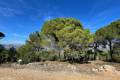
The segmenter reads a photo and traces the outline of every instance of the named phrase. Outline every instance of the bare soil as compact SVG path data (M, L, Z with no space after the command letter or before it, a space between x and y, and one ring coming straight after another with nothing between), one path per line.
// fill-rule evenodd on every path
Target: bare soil
M110 63L98 61L89 63L87 64L72 64L65 62L50 62L48 61L46 62L31 63L29 64L20 66L20 65L13 64L8 66L9 65L5 64L1 65L0 70L0 80L120 80L120 74L111 72L106 72L94 73L91 69L103 64L108 64ZM120 66L119 65L118 67L119 63L113 63L109 65L117 66L115 67L118 68L118 71Z

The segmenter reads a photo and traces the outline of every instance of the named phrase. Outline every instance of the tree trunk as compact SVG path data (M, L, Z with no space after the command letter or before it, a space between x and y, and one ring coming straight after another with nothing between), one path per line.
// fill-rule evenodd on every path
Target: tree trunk
M96 60L97 56L97 46L98 46L96 42L93 44L95 44L94 47L94 60Z
M112 45L112 40L109 40L109 47L111 60L113 59L113 55L112 57L113 54Z

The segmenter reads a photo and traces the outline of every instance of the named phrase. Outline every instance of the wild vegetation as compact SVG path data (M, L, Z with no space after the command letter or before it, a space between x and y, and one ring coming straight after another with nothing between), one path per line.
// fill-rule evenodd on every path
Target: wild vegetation
M50 60L51 61L65 61L81 63L85 63L89 61L90 60L94 60L98 59L100 60L111 61L120 62L120 20L113 22L110 24L97 30L94 34L91 33L89 29L84 29L84 26L77 20L73 18L57 18L55 19L49 20L45 22L43 26L41 31L37 31L30 34L29 38L24 45L17 49L11 48L8 50L4 49L4 48L1 44L0 51L0 61L1 63L8 62L15 62L20 59L21 59L23 64L25 63ZM6 36L2 33L0 33L0 39L1 39ZM106 48L104 52L103 48ZM102 49L100 48L101 46L102 48Z

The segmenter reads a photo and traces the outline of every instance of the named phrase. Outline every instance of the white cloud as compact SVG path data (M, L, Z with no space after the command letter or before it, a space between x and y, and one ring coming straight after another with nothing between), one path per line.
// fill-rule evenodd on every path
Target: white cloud
M16 34L18 33L14 33L10 35L6 35L6 37L2 39L1 39L0 43L5 44L24 44L27 38L27 36L26 35Z
M6 8L8 7L4 8L6 7L0 7L0 16L14 16L18 14L21 14L21 12L17 10L12 8Z
M21 40L16 40L18 39L14 40L6 40L2 39L1 42L3 44L25 44L25 41Z
M24 44L25 42L26 41L18 40L13 40L9 41L9 43L14 44Z
M44 16L43 19L45 21L49 20L53 18L52 16Z
M15 37L22 38L26 38L28 36L19 34L16 33L11 34Z

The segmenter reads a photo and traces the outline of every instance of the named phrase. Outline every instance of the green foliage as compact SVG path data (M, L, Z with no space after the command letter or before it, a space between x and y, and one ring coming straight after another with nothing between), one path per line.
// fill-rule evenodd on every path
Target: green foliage
M0 63L7 62L7 60L9 57L8 50L2 50L4 51L0 52Z
M83 28L81 24L78 20L71 18L55 18L57 19L50 20L44 23L46 24L43 25L42 32L42 33L46 35L46 37L47 35L50 40L52 36L53 37L55 41L54 45L55 44L56 44L60 47L62 47L68 43L65 42L72 42L70 43L75 42L71 40L72 37L72 40L74 36L74 38L76 37L76 38L77 39L73 39L76 40L76 44L78 41L77 41L79 37L78 37L75 36L77 36L77 32L82 33Z
M9 61L13 62L17 61L18 55L18 54L15 48L13 47L11 47L8 52L9 56Z
M109 57L113 58L114 61L120 62L120 56L119 58L120 49L120 45L118 44L112 45L112 40L116 39L120 39L120 20L113 22L110 24L104 27L99 29L93 34L90 33L89 29L84 29L81 23L77 20L73 18L57 18L45 22L41 31L42 32L35 31L37 32L34 32L29 35L29 39L25 42L27 43L21 47L16 51L15 48L10 48L9 50L3 49L5 48L0 45L0 63L7 62L14 62L18 60L18 59L22 59L22 64L36 61L43 61L50 60L52 61L61 60L73 62L81 62L83 63L94 58L95 60L95 56L100 56L98 57L102 60L106 60L110 58ZM97 48L99 44L103 44L106 45L109 41L110 53L110 54L103 52L98 52ZM89 49L89 45L95 43L94 48L94 54L91 49L90 51ZM6 37L5 36L1 31L0 33L0 38Z
M57 36L59 41L58 44L59 45L63 47L66 45L75 44L88 44L92 42L92 35L87 31L89 30L83 30L79 29L69 30L64 29L59 31L56 33L56 37Z
M110 54L105 52L103 52L99 53L98 57L99 55L99 60L105 60L103 61L107 60L106 61L110 60Z
M23 63L27 63L31 62L34 56L32 49L32 45L27 44L25 45L24 45L17 50L19 55L19 59L22 59Z
M108 42L110 43L108 44L110 48L110 50L111 60L113 57L113 51L112 40L119 39L120 39L120 20L117 21L113 22L107 26L99 29L100 30L97 30L95 34L96 34L95 40L98 42L101 42L102 44L106 43L105 44Z
M47 52L49 51L41 51L43 50L39 51L34 50L34 47L28 44L26 45L25 45L18 49L19 55L19 59L22 59L22 63L24 64L37 61L43 61L50 60L54 61L52 60L57 60L58 55L57 55L52 51Z
M27 63L29 62L36 61L53 60L61 60L61 56L68 56L77 59L79 59L79 57L85 57L86 53L86 49L87 49L89 44L93 42L93 36L88 29L83 29L82 25L81 24L78 20L71 18L55 18L57 19L50 20L46 22L44 24L41 32L35 32L31 34L30 34L29 38L24 46L23 46L18 50L20 57L23 61L23 63ZM55 48L54 50L50 49L49 51L47 50L42 50L42 48L49 47L52 45L56 45L57 49ZM67 52L65 51L64 55L61 54L59 50L61 49L64 50L68 46L70 48L69 52ZM81 45L81 49L76 49L77 45Z
M48 56L49 56L48 52L43 50L44 48L45 47L50 45L50 42L47 38L46 40L46 36L43 34L38 32L34 32L30 34L29 38L26 43L26 44L19 48L18 50L19 54L19 58L22 59L22 63L27 63L35 61L42 61L47 60Z
M64 54L61 56L65 56L64 57L66 61L66 58L78 60L78 62L82 58L84 59L86 56L89 57L89 55L93 55L92 52L89 54L88 47L90 43L96 42L98 46L98 43L104 43L111 42L109 43L110 45L108 46L112 46L112 45L111 41L120 37L120 25L120 21L118 21L114 22L107 26L102 28L97 31L96 31L95 35L91 34L89 30L87 29L83 29L83 27L79 21L75 19L71 18L55 18L57 19L50 20L44 23L43 27L41 31L42 32L36 32L32 33L29 37L29 39L25 45L23 46L21 50L20 50L22 54L19 54L23 57L20 58L26 59L28 57L28 62L35 61L53 60L57 60L59 59L61 54L59 51L57 53L56 51L54 52L43 50L41 48L49 47L54 44L57 45L58 49L60 49L64 50ZM108 56L109 58L109 55L105 53L100 53L99 56L103 58L101 59L107 59ZM27 57L22 58L24 57L23 56L27 56ZM97 49L97 47L93 49ZM68 48L68 49L65 48L69 47ZM111 47L110 49L112 49ZM53 42L55 43L52 43ZM35 57L32 57L33 56Z
M93 42L93 36L88 29L84 30L81 24L78 20L71 18L57 18L46 22L43 27L42 32L43 33L47 35L52 36L55 38L56 43L59 48L65 48L67 46L81 44L81 45L85 45L84 48L86 48L88 44L91 44L89 43Z
M113 47L113 54L114 52L113 56L113 60L117 62L120 62L120 43L115 43Z
M96 39L102 41L108 40L109 42L109 40L118 39L120 38L120 20L113 22L107 26L102 28L98 29L95 34L96 34Z
M0 45L0 52L1 52L5 49L3 45Z
M18 57L18 54L15 48L12 47L8 50L4 48L0 53L0 63L11 62L16 62Z
M64 29L62 28L73 29L77 27L83 29L81 24L78 20L71 18L55 18L57 19L50 20L46 22L45 23L43 26L42 31L43 33L48 35L49 34L53 34L54 32L54 34L58 31Z
M96 38L99 38L101 40L110 40L114 39L118 38L116 39L120 38L120 20L113 22L107 26L100 29L96 31L96 36L99 36Z

